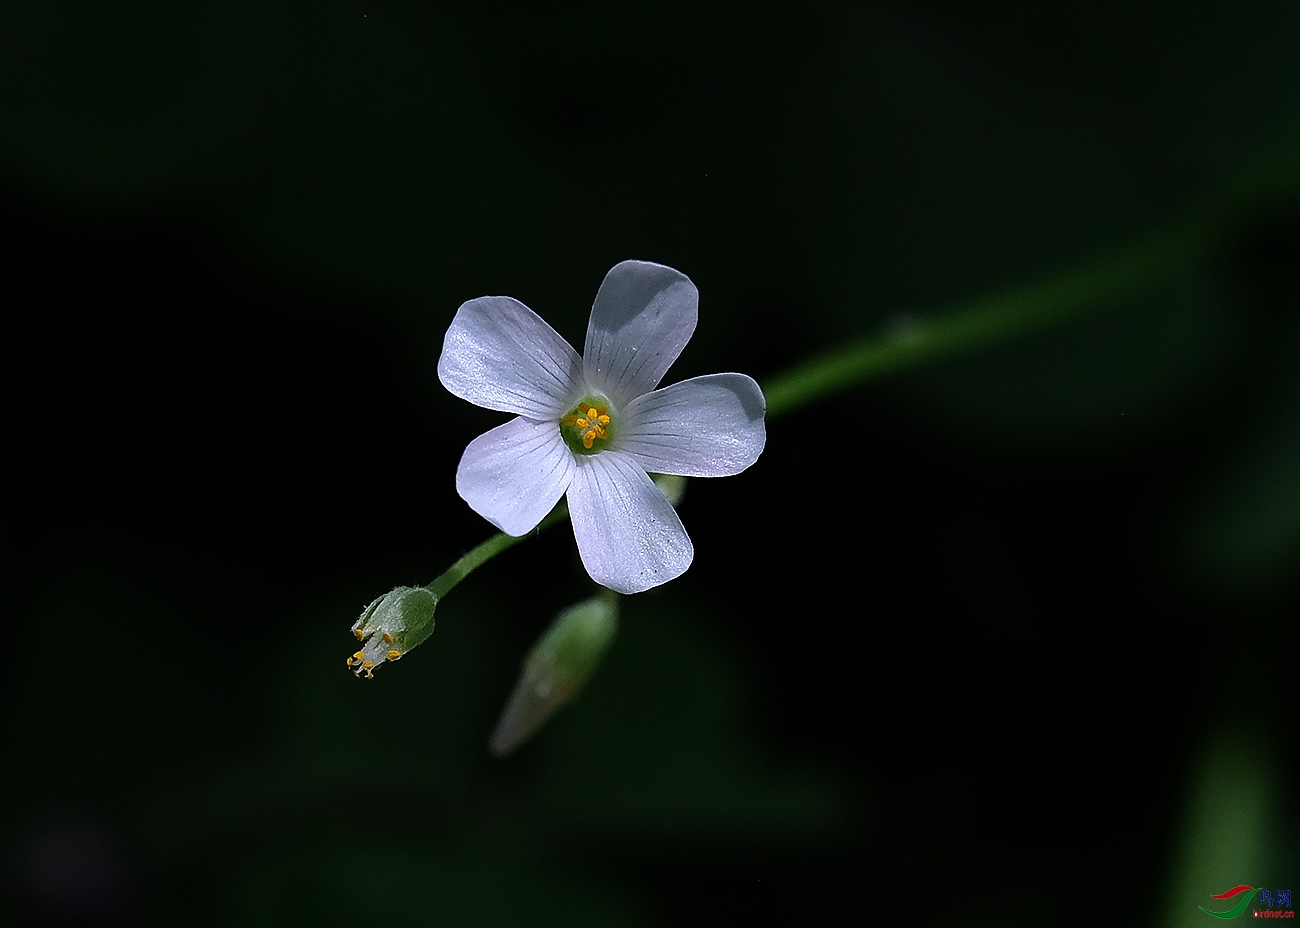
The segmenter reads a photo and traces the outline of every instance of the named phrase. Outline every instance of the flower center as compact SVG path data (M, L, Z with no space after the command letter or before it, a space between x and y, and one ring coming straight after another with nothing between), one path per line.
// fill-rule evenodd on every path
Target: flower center
M613 437L613 418L610 413L607 401L599 397L587 397L577 404L572 411L561 418L559 423L562 436L570 449L577 453L591 454L600 450Z

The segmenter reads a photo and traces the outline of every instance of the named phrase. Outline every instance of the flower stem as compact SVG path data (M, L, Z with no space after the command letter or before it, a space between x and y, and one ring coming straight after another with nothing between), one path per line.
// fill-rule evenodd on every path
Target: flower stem
M511 536L501 532L486 540L461 557L447 570L424 588L440 600L471 573L493 557L531 536L562 521L568 517L567 505L561 501L532 532L522 536Z
M799 365L764 385L768 417L779 416L874 378L960 352L983 347L1074 316L1122 305L1118 297L1140 293L1188 270L1251 218L1283 201L1294 199L1300 190L1295 153L1300 146L1300 131L1284 136L1220 190L1161 231L1136 240L1056 277L908 320L890 333L869 338Z
M1204 250L1204 237L1188 229L1156 236L1063 275L936 313L932 319L909 320L885 336L876 336L802 364L764 386L768 418L778 416L874 378L949 355L992 344L1087 311L1101 310L1119 296L1146 290L1190 265Z

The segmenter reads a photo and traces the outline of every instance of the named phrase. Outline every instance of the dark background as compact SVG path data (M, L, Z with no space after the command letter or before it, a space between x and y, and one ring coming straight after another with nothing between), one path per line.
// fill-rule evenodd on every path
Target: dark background
M1204 924L1209 895L1241 883L1285 889L1297 883L1294 622L1300 602L1300 143L1300 9L1291 5L926 3L546 8L394 2L73 3L10 2L0 43L0 216L6 229L10 642L2 720L8 778L0 890L27 923L66 925L651 925L687 923ZM1071 269L1210 202L1229 204L1196 266L1081 318L875 381L769 421L768 450L742 477L690 483L681 511L698 556L681 580L625 601L619 640L581 697L512 758L492 759L485 743L529 645L557 612L591 593L566 526L503 553L441 603L435 637L368 683L346 673L350 624L369 600L398 584L426 583L491 530L454 495L453 471L464 444L502 418L452 398L435 379L442 334L461 301L489 293L519 297L579 346L595 287L619 259L653 259L687 272L702 292L699 331L667 379L738 369L766 383L816 355Z

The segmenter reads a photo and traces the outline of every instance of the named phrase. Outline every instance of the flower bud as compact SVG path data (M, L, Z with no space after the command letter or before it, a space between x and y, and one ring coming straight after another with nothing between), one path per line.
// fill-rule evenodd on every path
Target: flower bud
M347 666L359 677L363 674L372 679L374 669L386 661L395 661L431 635L435 627L434 614L438 598L427 589L419 587L399 587L372 602L352 627L353 634L364 646L347 659Z
M537 642L525 660L522 672L490 740L490 748L495 755L504 756L525 741L555 712L575 695L594 671L614 637L617 627L617 597L611 594L599 596L576 605L563 612Z

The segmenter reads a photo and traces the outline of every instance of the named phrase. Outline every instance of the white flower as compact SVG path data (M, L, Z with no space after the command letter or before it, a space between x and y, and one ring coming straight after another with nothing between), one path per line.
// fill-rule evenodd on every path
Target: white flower
M438 367L439 379L454 395L480 406L518 416L471 441L459 464L456 480L458 493L478 513L511 536L530 532L565 494L581 559L593 581L621 593L641 592L680 576L692 562L694 548L671 504L649 478L648 472L703 477L735 475L753 464L765 446L765 400L755 380L738 373L712 374L654 389L692 336L697 320L698 290L684 274L659 264L625 260L607 274L594 300L582 358L540 316L510 297L482 297L462 304L448 330Z

